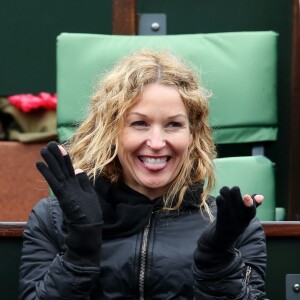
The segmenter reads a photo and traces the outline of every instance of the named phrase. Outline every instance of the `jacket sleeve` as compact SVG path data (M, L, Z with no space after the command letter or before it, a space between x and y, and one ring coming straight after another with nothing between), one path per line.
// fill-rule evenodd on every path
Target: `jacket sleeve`
M254 218L236 243L235 248L236 255L234 261L224 269L221 269L213 273L205 273L198 269L195 264L193 265L194 287L194 300L206 299L207 300L217 299L256 300L260 300L265 299L265 286L266 256L266 241L263 229L257 218Z
M50 216L50 205L51 199L42 199L34 208L31 213L24 232L23 239L23 245L20 266L19 295L19 300L27 300L40 299L38 300L55 299L90 299L90 295L98 279L100 272L100 267L80 267L65 261L59 252L63 251L57 239L57 230L53 223L56 220Z

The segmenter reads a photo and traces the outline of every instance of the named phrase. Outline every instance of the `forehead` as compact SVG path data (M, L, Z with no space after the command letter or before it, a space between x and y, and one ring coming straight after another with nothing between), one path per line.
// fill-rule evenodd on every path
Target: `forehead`
M146 86L139 98L138 102L131 107L128 111L128 114L138 112L142 112L140 113L154 111L158 113L162 112L172 114L182 114L187 115L187 111L184 103L179 93L176 88L177 87L163 85L156 83Z

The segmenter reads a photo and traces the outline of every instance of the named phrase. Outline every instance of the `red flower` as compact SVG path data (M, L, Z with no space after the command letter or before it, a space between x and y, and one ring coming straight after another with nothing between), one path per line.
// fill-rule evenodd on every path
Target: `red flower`
M37 95L29 94L20 94L9 96L8 95L8 100L12 105L21 110L24 112L28 112L34 109L45 108L43 109L50 110L55 110L57 105L57 95L55 94L51 94L46 92L42 92Z

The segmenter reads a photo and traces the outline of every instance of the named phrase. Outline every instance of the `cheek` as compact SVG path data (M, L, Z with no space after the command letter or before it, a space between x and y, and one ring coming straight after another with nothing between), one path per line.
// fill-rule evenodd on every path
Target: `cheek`
M126 132L124 132L118 136L118 145L119 147L118 154L124 155L124 154L133 152L138 148L141 143L141 139L136 136Z
M188 153L189 146L191 145L191 141L190 136L186 136L182 137L178 137L178 138L175 142L174 140L174 145L176 145L176 147L175 148L177 153L183 155L181 156L186 156Z

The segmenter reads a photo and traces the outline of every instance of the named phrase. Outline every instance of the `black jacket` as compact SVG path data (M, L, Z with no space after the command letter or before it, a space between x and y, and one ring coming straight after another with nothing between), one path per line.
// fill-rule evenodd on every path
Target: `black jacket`
M146 210L140 207L133 211L132 218L122 221L122 211L130 212L137 202L126 200L127 196L131 196L145 205L141 207L151 207L145 197L133 191L111 195L104 188L101 196L105 198L109 196L123 198L121 205L110 199L105 199L106 203L102 206L104 210L104 223L113 220L106 230L109 234L104 235L101 250L101 267L89 267L74 265L64 260L62 255L66 250L65 240L66 232L63 215L57 200L53 197L41 200L33 209L24 232L24 241L20 269L20 299L24 300L43 299L68 299L72 300L81 299L94 300L123 299L158 299L162 300L175 299L179 300L192 299L202 300L217 299L264 299L264 287L266 260L265 236L262 228L257 219L253 220L236 244L236 258L231 265L212 274L203 273L193 265L193 255L198 238L210 222L193 203L192 197L185 198L184 208L180 211L167 213L155 208L140 221L137 212ZM118 211L112 218L108 210ZM113 234L119 227L120 234ZM127 230L131 226L137 230Z

